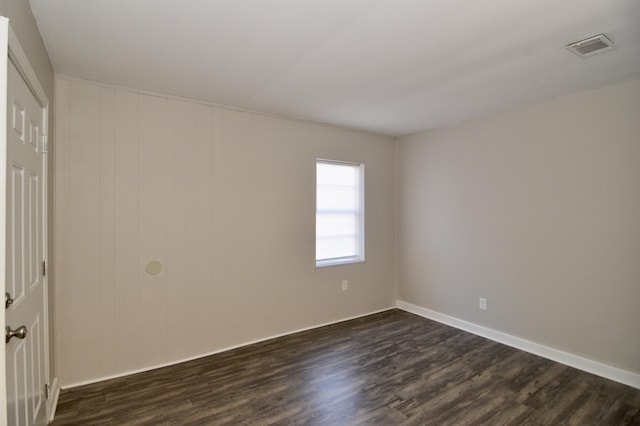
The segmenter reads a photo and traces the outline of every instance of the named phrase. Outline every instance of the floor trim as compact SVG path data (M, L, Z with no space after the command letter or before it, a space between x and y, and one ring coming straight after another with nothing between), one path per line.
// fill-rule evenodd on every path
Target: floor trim
M60 388L59 384L58 377L54 377L50 389L50 398L46 405L47 407L48 423L53 422L55 415L58 403L60 392Z
M540 344L489 328L472 323L397 299L396 305L399 309L460 329L471 333L545 358L590 373L630 386L640 390L640 374L621 369Z
M337 320L278 334L229 347L224 348L219 350L191 357L185 358L170 362L112 375L101 377L94 379L78 382L65 385L62 389L69 389L85 385L101 382L103 381L127 376L169 366L202 358L231 350L273 339L293 334L347 321L372 315L391 310L396 309L396 305L390 307Z

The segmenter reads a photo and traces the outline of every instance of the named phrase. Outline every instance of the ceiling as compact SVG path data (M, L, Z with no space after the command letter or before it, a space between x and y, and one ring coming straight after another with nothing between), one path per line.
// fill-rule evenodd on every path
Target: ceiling
M640 1L631 0L149 0L29 0L56 73L94 81L152 91L263 112L306 119L395 136L402 135L487 114L522 104L640 77ZM565 45L603 32L616 43L616 49L584 60L565 49Z

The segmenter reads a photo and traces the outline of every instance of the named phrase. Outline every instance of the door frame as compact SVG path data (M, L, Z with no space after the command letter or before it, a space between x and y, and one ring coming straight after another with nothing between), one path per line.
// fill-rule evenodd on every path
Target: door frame
M0 16L0 284L0 290L5 293L6 259L6 207L7 181L6 177L7 145L7 82L8 62L12 62L40 105L43 109L43 139L39 141L41 145L39 149L43 149L43 186L43 221L42 225L44 242L43 253L44 260L48 262L48 155L47 151L49 104L48 98L17 37L11 27L8 18ZM45 376L47 383L51 384L49 357L50 352L49 341L49 281L48 274L43 278L44 292L44 310ZM6 369L5 349L0 351L0 424L7 419ZM46 401L46 417L50 422L55 412L55 405L59 391L55 383ZM5 329L5 314L0 316L0 331Z

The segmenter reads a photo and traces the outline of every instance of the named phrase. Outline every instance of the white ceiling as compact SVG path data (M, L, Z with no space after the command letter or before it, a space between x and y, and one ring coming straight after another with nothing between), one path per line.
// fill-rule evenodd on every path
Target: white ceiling
M54 67L58 73L111 84L153 91L264 112L297 117L392 135L402 135L505 109L516 105L601 86L640 76L640 0L180 0L29 0ZM603 32L617 44L615 50L583 60L565 49L566 44Z

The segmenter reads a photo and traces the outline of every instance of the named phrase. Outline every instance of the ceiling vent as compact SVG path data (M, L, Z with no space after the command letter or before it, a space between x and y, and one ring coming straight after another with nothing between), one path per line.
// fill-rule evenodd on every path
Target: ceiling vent
M583 58L589 57L612 49L614 48L614 43L603 34L600 34L595 36L579 41L570 44L566 46L570 51Z

